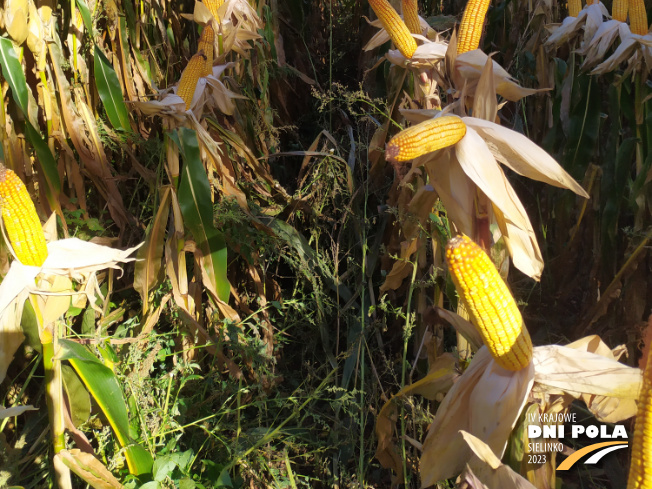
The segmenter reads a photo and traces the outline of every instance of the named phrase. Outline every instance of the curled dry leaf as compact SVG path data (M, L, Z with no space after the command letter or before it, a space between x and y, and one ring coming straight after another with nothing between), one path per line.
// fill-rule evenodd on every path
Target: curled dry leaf
M452 75L456 86L459 90L467 83L467 90L470 90L469 95L473 94L476 86L489 59L489 56L477 48L476 50L457 55L454 65L454 69ZM513 101L517 101L526 96L550 89L531 89L522 87L516 83L509 73L496 62L492 60L493 72L493 82L495 86L496 93L508 100Z
M471 458L472 452L460 433L461 429L480 437L501 458L510 434L526 401L534 379L534 369L532 364L522 370L514 372L506 370L496 364L484 345L474 357L469 367L448 392L440 406L424 442L420 465L422 483L424 487L435 484L437 481L457 476Z
M472 451L474 456L469 463L469 467L481 482L489 489L537 489L530 482L506 465L504 465L487 444L478 438L467 432L462 431L461 435Z
M464 430L476 436L486 443L497 458L501 458L514 425L529 396L539 400L548 412L566 409L573 399L582 399L598 419L607 422L619 422L636 414L635 401L641 386L641 370L617 362L616 357L622 353L621 347L612 351L595 335L565 346L553 345L535 347L532 363L520 371L509 372L496 365L485 346L474 357L469 367L450 390L441 404L423 445L421 464L422 484L427 486L459 474L471 458L471 450L459 431Z
M27 0L5 0L4 5L4 24L8 34L17 45L21 45L28 37L28 23L29 9Z

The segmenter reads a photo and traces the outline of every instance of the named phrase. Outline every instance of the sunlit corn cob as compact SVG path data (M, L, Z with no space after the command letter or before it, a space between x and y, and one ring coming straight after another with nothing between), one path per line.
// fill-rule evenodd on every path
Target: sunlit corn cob
M460 298L466 307L472 322L481 334L484 343L497 363L507 370L517 371L527 366L532 359L533 349L529 334L523 322L521 314L512 295L489 257L479 246L466 236L451 238L446 248L446 257L451 275Z
M213 55L214 31L211 26L207 25L203 30L200 37L198 45L198 53L202 52L206 58L205 66L201 76L207 76L212 74L213 62Z
M490 2L490 0L469 0L464 11L457 38L457 53L458 55L478 48L483 29L485 19Z
M621 22L625 22L627 18L628 8L628 0L614 0L612 6L612 17L613 19Z
M410 59L417 47L415 39L410 35L410 31L396 11L387 0L369 0L370 5L376 14L381 23L395 45L402 55Z
M193 56L182 73L177 90L177 94L183 99L186 104L185 110L188 110L192 102L198 81L205 69L207 58L201 51Z
M41 266L44 262L48 254L43 229L30 196L24 184L14 172L0 164L0 205L2 209L2 216L7 236L18 260L24 265Z
M205 4L208 8L212 15L216 20L219 20L219 17L217 13L219 8L224 4L224 0L203 0Z
M417 34L421 34L422 32L418 14L418 4L417 0L402 0L402 8L403 18L407 27L411 33Z
M571 17L577 17L582 8L582 4L581 0L568 0L568 15Z
M648 489L652 488L652 353L650 351L643 374L643 380L637 404L637 416L636 416L629 475L628 480L627 489Z
M630 24L630 29L632 33L640 35L646 35L648 31L647 15L644 0L629 0L628 5Z
M444 116L422 122L400 132L389 141L386 148L386 160L402 162L411 160L419 156L453 145L462 139L466 133L466 126L460 118L455 116Z

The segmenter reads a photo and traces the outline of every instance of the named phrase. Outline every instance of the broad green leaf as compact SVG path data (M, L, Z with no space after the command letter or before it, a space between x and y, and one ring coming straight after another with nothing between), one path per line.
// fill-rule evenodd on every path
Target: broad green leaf
M97 89L106 111L108 117L114 128L123 130L126 132L131 132L131 127L127 110L118 77L110 62L102 52L99 47L95 46L94 55L94 71Z
M49 203L52 209L59 209L58 197L61 187L56 162L49 148L46 140L42 137L37 129L33 127L29 121L26 121L26 137L33 147L39 162L50 187L46 190Z
M92 19L91 14L87 5L83 0L76 0L76 4L81 14L84 25L87 32L91 39L93 39Z
M11 88L12 96L23 112L27 118L28 110L28 89L24 73L15 51L13 42L7 38L0 38L0 60L2 67L2 72L3 76Z
M230 285L227 278L227 251L223 235L220 231L216 230L213 224L213 212L210 186L206 172L200 158L198 140L195 131L185 128L180 128L179 133L184 162L178 194L181 211L185 222L202 252L204 272L213 283L215 289L214 293L223 301L227 302L230 294Z
M2 74L9 85L13 98L25 116L25 135L28 141L32 144L50 187L46 191L50 206L54 209L59 209L58 194L60 190L60 183L56 163L47 143L29 121L28 108L28 88L22 66L17 57L12 41L6 38L0 38L0 64L2 68Z
M89 419L91 411L91 405L89 393L75 372L73 368L68 365L62 365L62 372L64 388L69 402L71 414L71 418L74 426L78 427Z
M103 365L101 361L85 347L73 341L62 339L59 343L63 351L61 358L69 361L105 415L114 431L121 446L125 448L125 454L130 472L135 475L145 474L151 471L153 461L151 455L144 449L131 440L129 436L129 425L126 404L117 378L111 369Z

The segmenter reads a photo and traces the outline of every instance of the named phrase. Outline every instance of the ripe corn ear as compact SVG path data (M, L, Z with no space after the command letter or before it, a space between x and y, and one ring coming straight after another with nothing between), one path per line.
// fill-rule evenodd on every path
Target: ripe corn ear
M202 32L200 38L198 45L198 53L203 53L206 58L204 69L201 74L201 76L207 76L212 74L213 62L214 33L213 28L209 25L207 25Z
M485 19L490 2L490 0L469 0L464 11L457 39L457 53L458 55L478 48L483 29Z
M568 15L572 17L577 17L579 14L582 8L582 4L581 0L568 0Z
M33 202L24 184L13 171L0 165L0 205L2 209L2 216L7 236L18 260L24 265L41 266L44 262L48 255L44 233Z
M637 406L637 413L632 444L632 450L628 480L627 489L648 489L652 488L652 352L649 352L645 368L643 374L643 380Z
M399 162L409 161L419 156L453 145L463 138L466 133L466 126L460 118L455 116L445 116L425 121L402 131L392 138L386 146L386 159Z
M646 10L644 0L629 0L628 5L630 24L630 29L632 33L640 35L646 35L648 32L648 23Z
M219 17L217 13L219 8L224 4L224 0L203 0L205 4L208 8L214 18L219 21Z
M628 10L628 0L614 0L612 6L612 17L613 19L621 22L625 22L627 18Z
M395 45L402 55L409 59L412 57L417 47L415 39L411 36L410 31L396 11L387 0L369 0L370 5L376 14L381 23Z
M422 34L422 31L419 19L418 12L418 4L417 0L402 0L402 8L403 18L410 32L416 34Z
M189 109L192 102L198 81L201 75L204 71L207 58L201 51L193 56L182 73L178 88L177 93L184 101L186 104L185 110Z
M478 330L496 363L508 370L516 371L526 367L532 359L533 347L529 334L523 322L521 314L512 295L489 257L479 246L466 236L458 236L450 240L446 248L446 257L452 278L460 298L468 310L472 322Z

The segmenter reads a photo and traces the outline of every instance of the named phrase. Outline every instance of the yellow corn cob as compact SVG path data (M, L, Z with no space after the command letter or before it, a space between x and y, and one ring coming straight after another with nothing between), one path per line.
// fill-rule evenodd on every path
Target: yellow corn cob
M200 38L198 45L198 53L202 52L206 58L205 66L203 72L202 70L201 76L207 76L212 74L213 62L213 54L214 32L213 28L209 25L207 25L202 32Z
M636 416L629 475L628 480L627 489L652 489L652 352L648 352L648 356L645 368L643 374L643 380L637 404L637 416Z
M577 17L582 8L582 4L581 0L568 0L568 15L571 17Z
M644 0L629 0L628 5L631 32L640 35L646 35L648 31L647 15Z
M205 68L207 57L201 51L193 56L182 73L177 90L177 94L185 101L186 105L185 109L188 110L192 102L198 81Z
M490 0L469 0L464 11L457 39L457 53L458 55L478 48L483 29L484 23Z
M42 266L48 254L43 229L30 196L24 184L13 171L0 165L0 205L2 209L2 216L7 236L18 259L23 265Z
M422 31L419 19L418 12L418 5L417 0L402 0L402 8L403 18L407 27L411 33L418 34L422 34Z
M204 0L205 5L206 5L214 18L219 21L219 17L217 13L218 9L223 5L224 1L225 0Z
M406 58L410 59L417 47L415 39L410 35L410 31L396 11L387 0L369 0L369 3L386 31L397 48Z
M466 133L466 126L460 118L455 116L445 116L425 121L400 132L389 141L386 148L386 159L399 162L409 161L419 156L453 145L463 138Z
M532 359L533 349L529 334L523 322L521 314L509 290L488 255L475 243L466 236L451 238L446 248L446 257L449 269L460 298L468 311L472 322L478 330L496 363L508 370L517 371L527 366Z
M625 22L627 18L628 8L628 0L614 0L612 6L612 17L613 19L621 22Z

